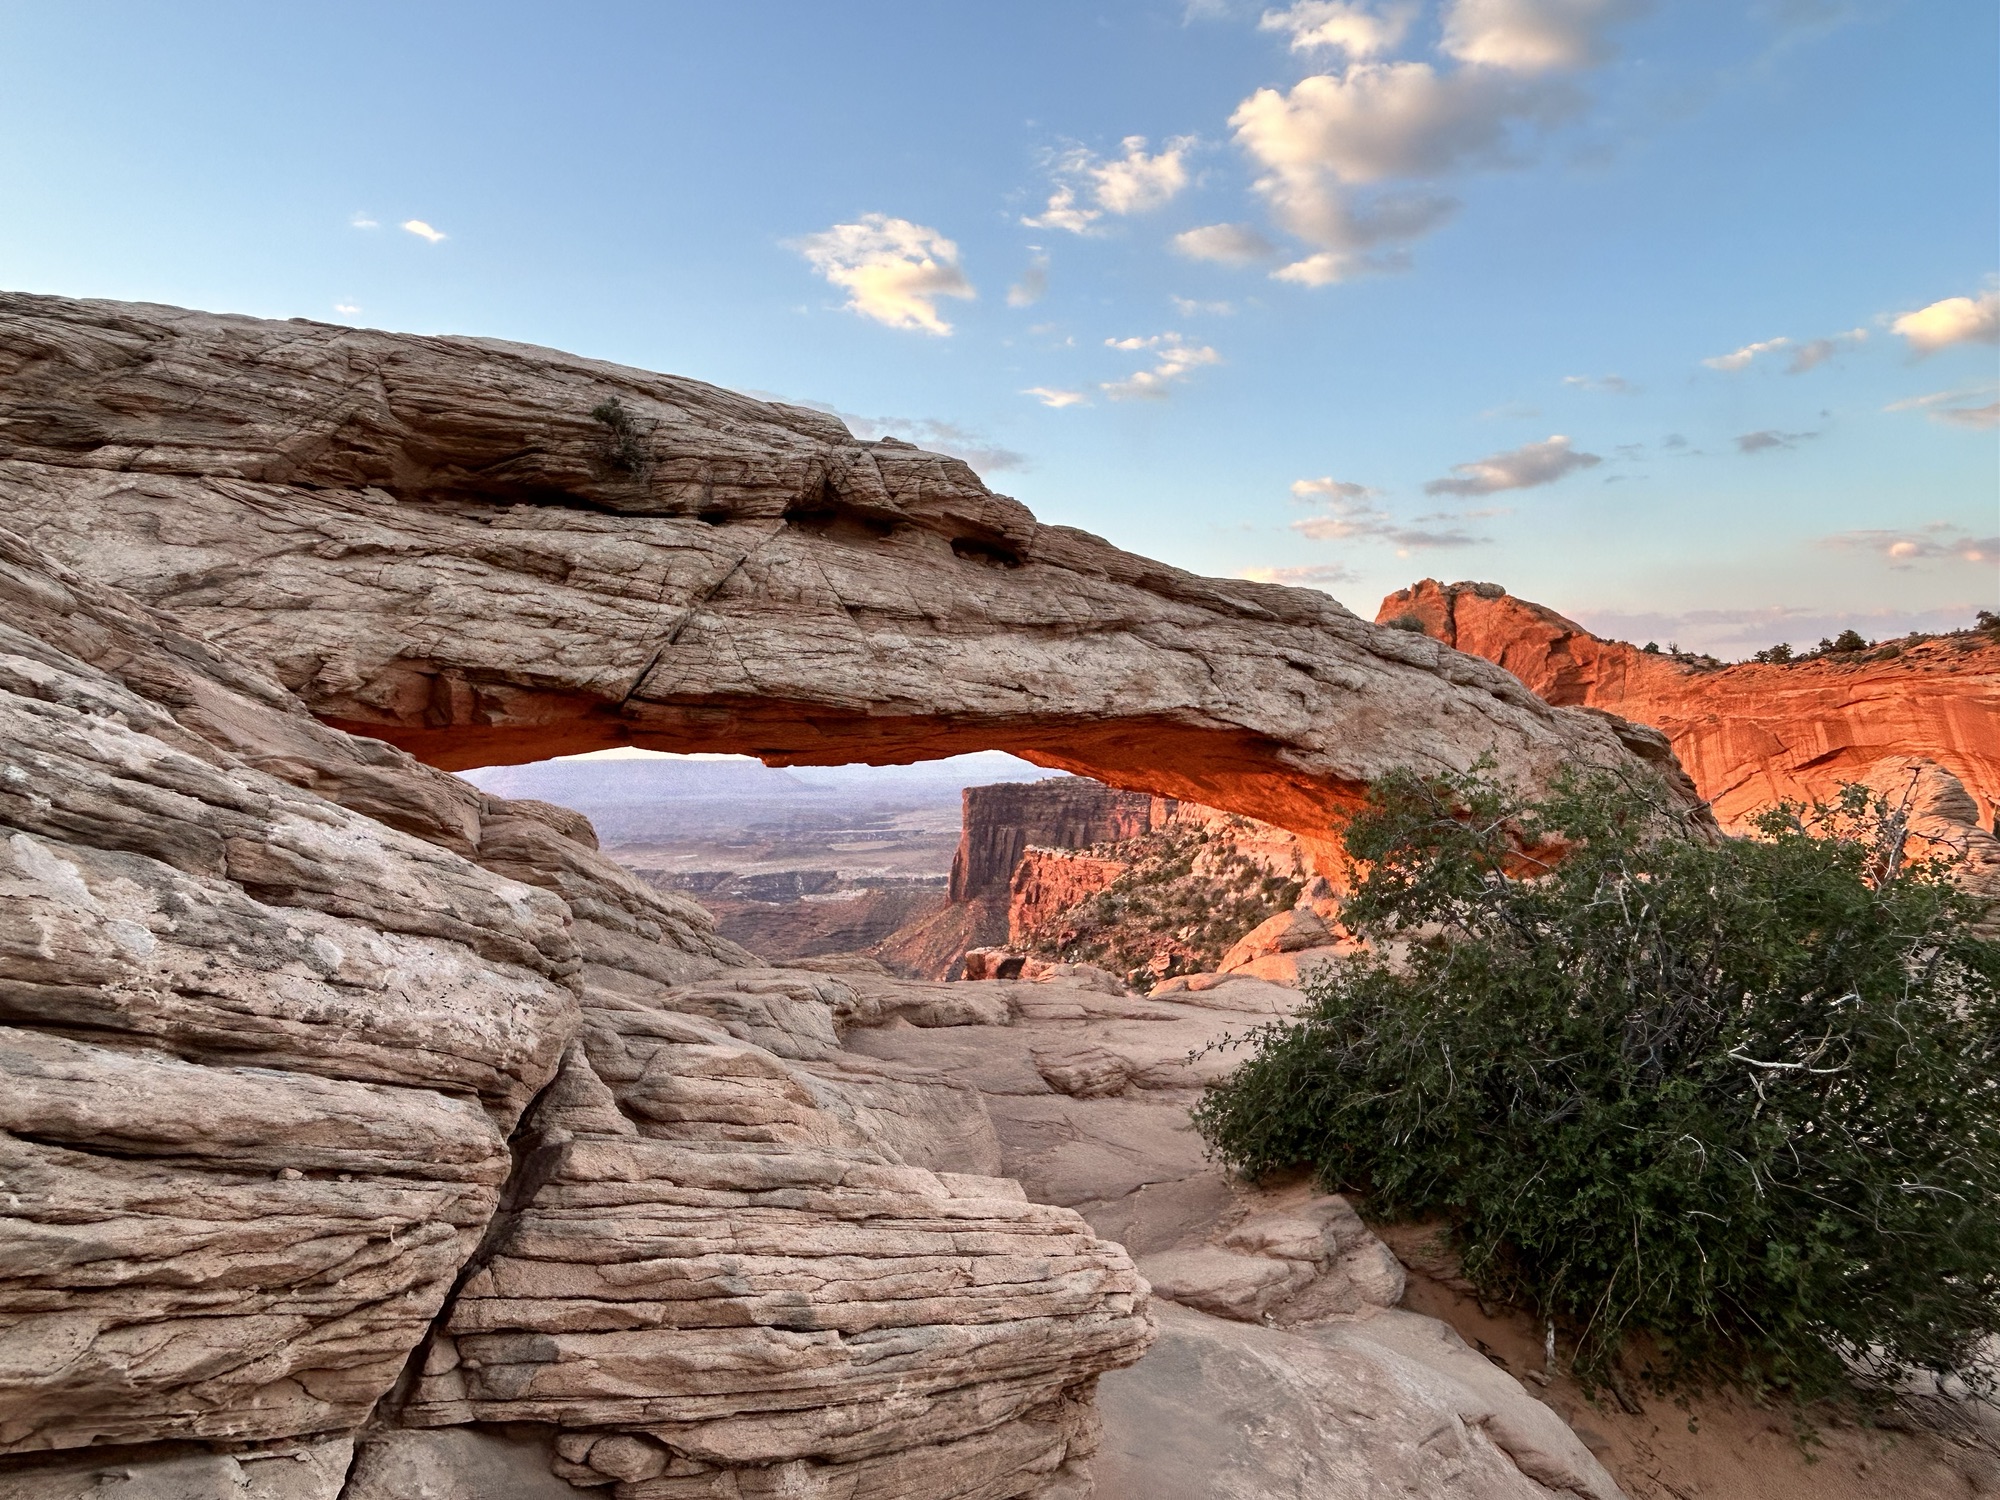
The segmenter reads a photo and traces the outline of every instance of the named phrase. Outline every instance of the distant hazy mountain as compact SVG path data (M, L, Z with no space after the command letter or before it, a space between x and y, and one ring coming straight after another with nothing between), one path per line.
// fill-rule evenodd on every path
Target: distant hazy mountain
M566 758L525 765L484 768L461 773L466 780L495 796L540 799L576 809L590 817L607 845L741 829L870 823L916 808L957 807L964 786L1040 779L1056 774L1001 753L985 752L907 766L875 767L859 765L773 769L754 760L680 757Z

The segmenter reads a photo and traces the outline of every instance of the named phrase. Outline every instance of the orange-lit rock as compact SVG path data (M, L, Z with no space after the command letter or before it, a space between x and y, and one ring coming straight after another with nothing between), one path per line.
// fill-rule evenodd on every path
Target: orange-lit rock
M1505 770L1537 780L1579 758L1672 764L1656 734L1548 705L1487 663L1361 620L1320 592L1185 574L1069 527L1045 525L955 461L892 439L863 443L827 414L757 401L699 383L516 344L208 315L158 306L0 295L0 466L12 524L88 575L163 607L241 658L264 664L325 719L452 770L614 746L755 753L773 764L901 763L990 747L1123 787L1221 806L1329 843L1365 786L1394 766L1459 767L1490 751Z
M1066 849L1028 848L1016 868L1010 890L1008 913L1008 943L1018 946L1057 915L1111 885L1129 867L1127 862Z
M1751 663L1712 669L1599 638L1549 608L1512 597L1493 584L1425 580L1384 599L1377 621L1414 617L1430 637L1500 665L1554 704L1604 709L1667 733L1681 762L1725 826L1740 828L1751 813L1777 802L1827 796L1842 782L1863 780L1873 764L1892 755L1931 758L1961 781L1990 829L2000 800L2000 645L1979 637L1946 638L1915 644L1886 659L1864 653L1783 665Z

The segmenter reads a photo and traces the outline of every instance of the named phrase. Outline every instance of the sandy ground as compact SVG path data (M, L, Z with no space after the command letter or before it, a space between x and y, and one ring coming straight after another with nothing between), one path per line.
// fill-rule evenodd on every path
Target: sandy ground
M2000 1454L1969 1437L1961 1440L1933 1431L1892 1431L1822 1418L1815 1445L1802 1448L1788 1412L1756 1406L1733 1394L1709 1394L1683 1405L1641 1392L1632 1397L1641 1412L1630 1414L1608 1399L1593 1405L1564 1374L1537 1381L1543 1370L1541 1339L1528 1315L1486 1306L1450 1284L1450 1263L1430 1244L1431 1232L1419 1226L1374 1226L1411 1271L1404 1306L1445 1320L1490 1359L1512 1373L1566 1419L1634 1500L1992 1500L2000 1495Z

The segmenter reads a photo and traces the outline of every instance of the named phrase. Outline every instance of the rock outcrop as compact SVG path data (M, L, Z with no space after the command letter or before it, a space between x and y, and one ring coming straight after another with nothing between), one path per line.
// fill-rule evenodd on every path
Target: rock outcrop
M1978 808L1978 821L1991 830L2000 801L2000 644L1975 636L1931 640L1900 648L1782 664L1749 663L1716 668L1602 639L1546 607L1512 597L1496 584L1424 581L1385 598L1376 618L1413 620L1430 637L1503 667L1551 703L1602 709L1651 726L1668 735L1678 758L1725 826L1740 830L1749 816L1780 801L1826 797L1842 782L1864 780L1872 766L1886 758L1916 756L1933 760L1961 782Z
M921 986L856 968L770 969L718 935L705 911L611 864L576 813L484 795L438 769L621 741L805 759L908 758L985 744L1282 819L1314 838L1383 766L1458 762L1488 749L1524 777L1581 756L1668 759L1657 735L1543 704L1495 669L1285 590L1195 580L1030 518L949 461L697 385L518 347L10 295L0 315L0 589L0 1487L57 1495L111 1475L137 1500L229 1487L278 1500L389 1500L409 1476L540 1472L626 1500L892 1495L917 1500L1079 1497L1098 1432L1093 1383L1140 1357L1154 1333L1131 1255L1208 1244L1243 1217L1188 1135L1185 1100L1220 1060L1189 1061L1190 1023L1272 1011L1287 993L1240 978L1167 1010L1074 984ZM1299 1287L1359 1287L1337 1232L1318 1255L1239 1245ZM961 1069L895 1047L917 1036L985 1062ZM1111 1157L1067 1148L1110 1125Z
M175 615L240 660L263 665L329 723L392 742L443 768L498 764L621 744L757 754L773 763L900 762L989 747L1118 785L1248 814L1324 843L1368 783L1392 766L1461 766L1490 751L1502 767L1534 778L1579 759L1673 763L1657 733L1549 705L1489 663L1359 619L1319 592L1191 576L1034 517L955 462L892 439L863 444L823 413L753 401L703 384L493 340L430 338L13 294L0 297L0 474L11 522L69 565Z

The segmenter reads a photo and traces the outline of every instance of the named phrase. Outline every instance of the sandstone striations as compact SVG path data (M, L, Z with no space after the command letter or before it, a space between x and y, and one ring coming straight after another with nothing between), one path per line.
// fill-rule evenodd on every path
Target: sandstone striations
M1368 782L1393 765L1464 765L1483 752L1531 777L1576 759L1673 761L1656 733L1548 705L1490 664L1360 620L1320 593L1182 574L1069 528L1041 525L958 463L889 439L863 444L825 414L757 402L698 383L496 341L406 336L14 294L0 298L0 474L14 522L62 560L183 619L233 655L265 666L329 722L386 739L448 769L631 743L672 750L743 750L776 762L908 761L981 747L1263 819L1324 842Z
M1545 705L1493 668L1287 590L1195 580L1030 518L946 459L852 439L831 419L539 350L20 296L0 298L0 573L0 1154L0 1495L95 1493L106 1474L137 1500L216 1490L295 1500L389 1500L417 1484L542 1494L544 1474L629 1500L804 1496L976 1500L1083 1495L1098 1377L1138 1360L1153 1336L1143 1279L1103 1226L1162 1250L1209 1244L1225 1226L1196 1219L1165 1235L1146 1185L1183 1181L1182 1206L1221 1202L1187 1162L1188 1028L1201 1006L1142 1013L1149 1037L1121 1031L1129 999L1073 985L922 986L864 970L770 969L719 935L705 911L611 864L576 813L482 794L438 769L624 741L805 759L907 758L985 744L1284 819L1314 838L1382 766L1458 762L1489 748L1523 776L1581 756L1668 759L1658 736ZM1181 1091L1105 1160L1064 1151L1068 1105L1135 1125L1129 1089ZM986 1081L893 1044L959 1036L1030 1097L997 1133ZM1365 1299L1338 1235L1299 1257L1259 1242L1280 1279ZM1214 994L1268 1014L1270 987L1236 979Z
M1989 830L2000 807L2000 643L1970 636L1784 664L1749 663L1715 668L1601 639L1546 607L1514 598L1494 584L1423 582L1385 598L1377 620L1414 619L1431 638L1499 664L1552 703L1598 708L1653 726L1668 735L1679 759L1725 826L1741 828L1750 815L1779 801L1825 797L1842 781L1859 781L1885 757L1916 756L1932 759L1964 784Z

